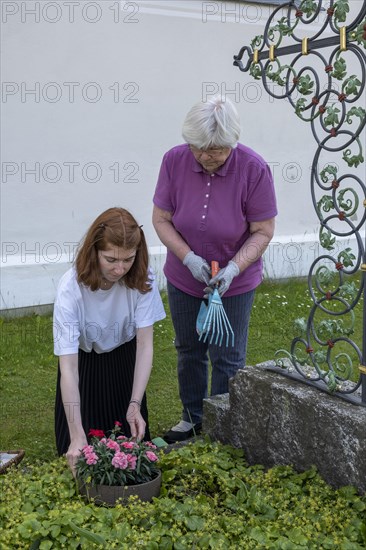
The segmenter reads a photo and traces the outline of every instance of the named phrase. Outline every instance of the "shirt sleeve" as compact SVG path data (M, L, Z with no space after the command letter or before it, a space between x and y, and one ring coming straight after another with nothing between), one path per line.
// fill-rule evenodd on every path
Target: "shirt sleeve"
M245 208L248 222L262 221L272 218L277 215L276 199L273 178L268 165L264 163L256 164L252 163L247 175L249 184Z
M166 315L159 291L155 278L151 271L149 273L149 279L151 282L152 290L144 294L140 294L137 304L135 315L136 328L144 328L152 325L156 322L164 319Z
M54 355L59 356L78 353L79 348L80 326L80 317L77 299L70 286L71 282L70 280L66 282L62 281L58 289L54 306L53 323Z
M160 169L157 183L153 199L153 203L158 207L165 211L172 212L174 211L174 207L172 203L171 192L171 179L169 167L169 152L164 155L162 163Z

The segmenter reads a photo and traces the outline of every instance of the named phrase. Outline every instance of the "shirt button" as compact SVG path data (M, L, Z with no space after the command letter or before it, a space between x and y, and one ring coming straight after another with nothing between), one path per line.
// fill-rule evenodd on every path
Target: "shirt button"
M215 175L216 174L211 174L210 178L211 177L214 177Z
M207 209L207 205L204 205L204 208Z
M208 198L209 198L209 194L206 194L205 197Z
M204 215L202 215L202 219L205 219L206 216Z
M210 182L209 183L208 181L207 186L210 186Z

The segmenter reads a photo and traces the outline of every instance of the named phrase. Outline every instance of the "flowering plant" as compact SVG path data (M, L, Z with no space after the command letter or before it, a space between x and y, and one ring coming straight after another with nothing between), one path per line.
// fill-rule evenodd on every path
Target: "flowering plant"
M88 435L92 437L90 443L81 449L81 454L77 461L76 468L78 478L93 485L108 485L112 486L137 485L154 479L158 474L159 470L156 464L159 458L155 452L156 446L150 442L138 442L123 435L119 435L121 424L117 421L108 438L102 430L91 429Z

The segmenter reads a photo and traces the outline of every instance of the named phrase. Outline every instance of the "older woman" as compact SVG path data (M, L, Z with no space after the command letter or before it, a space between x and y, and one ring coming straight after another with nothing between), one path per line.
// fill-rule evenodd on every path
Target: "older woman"
M229 100L216 96L206 102L198 102L189 112L183 125L183 137L186 143L173 148L164 155L154 197L153 223L158 235L167 248L167 257L164 270L167 280L169 302L175 331L175 344L178 356L178 376L180 396L183 406L182 420L164 436L167 442L183 441L201 430L203 400L208 394L208 355L212 365L211 396L228 392L228 380L245 365L249 320L255 291L262 279L262 255L274 234L274 218L277 213L274 187L269 167L259 155L245 145L239 144L240 123L237 111ZM217 285L227 314L235 335L235 347L219 346L198 340L196 320L206 285ZM210 264L212 260L218 261L221 268L217 276L211 279Z
M115 207L107 210L98 216L90 226L76 256L75 265L64 274L58 287L54 310L54 352L59 358L59 364L56 394L55 419L56 444L59 454L65 454L71 469L75 472L75 464L91 428L107 432L113 428L115 421L120 421L124 435L140 438L149 437L148 416L145 389L151 372L153 353L153 323L166 317L155 280L148 266L148 251L142 227L126 209Z

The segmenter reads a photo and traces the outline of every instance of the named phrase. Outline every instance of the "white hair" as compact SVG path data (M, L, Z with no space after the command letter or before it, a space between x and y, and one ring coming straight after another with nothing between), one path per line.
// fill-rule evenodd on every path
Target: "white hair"
M233 103L228 99L224 99L220 95L216 95L205 102L201 101L194 105L188 113L184 121L182 134L185 141L190 144L200 149L206 149L212 147L228 147L232 148L236 147L240 133L240 121L238 113Z

